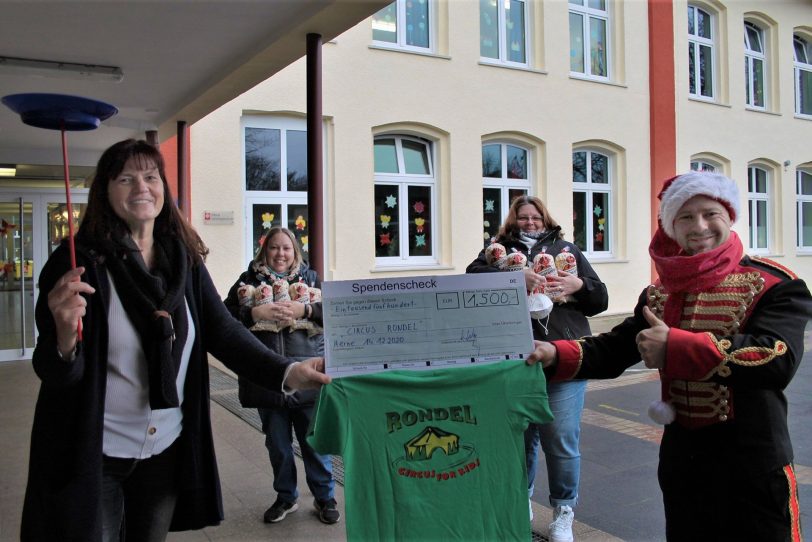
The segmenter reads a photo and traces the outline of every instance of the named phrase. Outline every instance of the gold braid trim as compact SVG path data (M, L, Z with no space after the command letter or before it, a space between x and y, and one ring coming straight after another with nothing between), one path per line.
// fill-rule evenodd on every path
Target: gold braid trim
M577 375L580 370L582 366L584 357L584 353L583 349L584 339L579 339L575 341L578 347L579 353L577 368L574 374Z
M718 340L711 332L706 333L710 338L723 358L721 363L710 371L702 380L706 380L717 374L722 377L728 377L732 373L728 363L746 367L754 367L767 364L777 357L784 355L787 351L787 345L783 341L777 340L773 348L765 347L746 347L730 352L727 351L732 347L732 342L726 339ZM759 359L749 359L753 353L758 355Z
M664 290L663 286L653 285L649 285L647 289L647 305L657 318L663 319L664 307L668 298L668 294Z
M751 257L752 260L771 268L776 270L780 272L789 278L794 280L798 278L796 274L790 269L775 261L766 258L760 257Z
M746 318L747 313L755 298L764 289L765 281L757 271L746 273L731 273L718 285L708 291L686 295L679 328L697 331L712 331L719 335L728 335L737 333L740 327Z

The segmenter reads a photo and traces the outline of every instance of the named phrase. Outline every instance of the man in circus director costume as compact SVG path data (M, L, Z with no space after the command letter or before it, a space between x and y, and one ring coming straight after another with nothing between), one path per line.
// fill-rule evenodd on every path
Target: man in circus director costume
M633 315L607 333L574 341L537 342L528 362L541 362L550 381L578 378L613 378L642 359L648 367L660 370L662 401L655 401L648 410L652 418L665 426L660 449L658 473L666 517L666 536L669 541L730 540L801 541L799 504L787 418L787 402L784 393L803 358L805 326L812 315L812 299L805 283L779 263L743 255L743 245L731 226L739 214L739 192L735 182L726 176L704 172L692 172L667 180L660 195L659 226L649 248L659 279L640 295Z

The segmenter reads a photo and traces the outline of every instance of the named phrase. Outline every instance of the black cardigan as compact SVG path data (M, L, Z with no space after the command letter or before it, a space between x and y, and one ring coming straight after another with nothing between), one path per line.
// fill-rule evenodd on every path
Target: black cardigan
M531 319L534 338L538 340L576 339L591 335L591 330L586 316L593 316L607 309L608 303L608 293L606 287L576 245L559 238L560 227L556 227L538 240L531 250L517 238L499 238L495 241L505 246L508 253L519 252L524 254L531 266L535 256L544 250L554 257L566 247L576 258L579 278L583 281L583 288L574 294L575 302L555 303L548 321ZM479 255L466 269L466 273L499 272L498 267L487 263L484 249Z
M64 244L51 256L40 274L40 293L36 308L36 319L39 335L33 358L33 368L42 381L33 421L28 479L21 526L21 540L72 540L85 542L101 540L101 505L104 403L106 386L106 360L109 335L107 319L110 292L107 272L102 257L77 245L77 265L87 267L82 279L97 290L89 297L82 338L74 362L64 362L57 354L55 324L47 303L48 295L55 283L70 267L68 252ZM208 351L231 369L271 388L280 388L286 367L291 363L268 350L225 309L205 267L201 264L190 268L187 277L185 295L196 331L185 383L185 398L182 405L183 429L179 438L180 454L178 474L180 492L170 530L190 530L218 524L223 518L221 495L210 421L209 396Z

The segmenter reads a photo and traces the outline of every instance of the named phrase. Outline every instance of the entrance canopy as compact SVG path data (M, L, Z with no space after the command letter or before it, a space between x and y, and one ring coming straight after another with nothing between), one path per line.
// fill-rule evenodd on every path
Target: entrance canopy
M387 5L392 0L211 0L49 1L27 2L0 0L0 12L5 23L0 40L0 95L23 93L59 93L86 97L113 104L120 112L93 131L70 134L71 166L94 166L101 152L111 144L127 137L144 138L146 131L156 130L160 142L175 134L178 120L191 124L305 55L307 33L321 34L323 41L330 40ZM61 163L61 152L55 132L24 125L12 110L0 107L0 165L45 165Z

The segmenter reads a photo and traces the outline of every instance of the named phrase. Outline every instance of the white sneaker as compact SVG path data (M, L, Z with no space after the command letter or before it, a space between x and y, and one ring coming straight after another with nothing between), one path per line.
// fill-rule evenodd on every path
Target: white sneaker
M550 542L573 542L572 524L574 519L574 513L571 507L567 505L555 506L553 517L553 521L549 526L549 538Z

